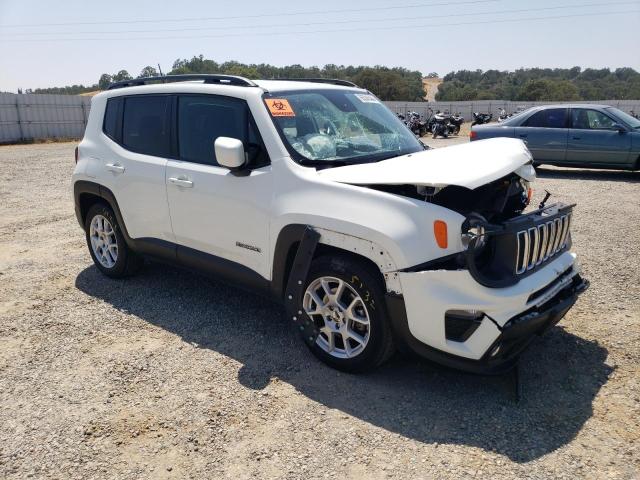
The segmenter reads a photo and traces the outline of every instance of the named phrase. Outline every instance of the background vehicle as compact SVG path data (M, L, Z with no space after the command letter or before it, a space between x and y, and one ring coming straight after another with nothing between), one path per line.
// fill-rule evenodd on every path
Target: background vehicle
M497 137L508 137L519 138L525 141L536 163L574 167L623 169L630 170L640 169L640 121L617 109L606 105L571 104L534 107L510 118L498 125L488 125L474 126L470 136L472 141Z
M447 138L451 131L449 121L448 122L449 117L445 114L438 111L430 118L430 130L432 133L434 139L440 136Z
M524 215L535 174L529 152L520 140L500 139L427 151L414 135L375 96L349 82L323 79L300 81L256 81L224 75L190 75L122 81L94 98L85 135L76 152L77 163L73 178L76 213L95 266L108 277L122 278L141 268L143 255L161 259L267 294L284 303L287 314L313 353L326 364L348 371L366 371L386 361L396 347L460 369L495 374L511 367L535 335L558 323L586 287L570 250L571 205L555 204Z
M472 115L473 120L472 121L472 126L477 124L478 125L489 123L492 119L494 114L490 113L485 113L473 112Z
M464 122L464 117L459 113L455 114L449 115L449 119L450 131L453 135L458 135L460 131L461 126Z

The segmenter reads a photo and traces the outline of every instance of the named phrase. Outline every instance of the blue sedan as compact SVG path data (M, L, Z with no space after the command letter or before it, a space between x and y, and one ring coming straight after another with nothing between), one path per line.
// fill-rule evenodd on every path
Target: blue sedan
M470 134L471 141L497 137L510 137L519 138L526 142L536 164L547 164L572 167L636 170L640 169L640 121L618 109L604 105L569 104L533 107L498 124L475 125Z

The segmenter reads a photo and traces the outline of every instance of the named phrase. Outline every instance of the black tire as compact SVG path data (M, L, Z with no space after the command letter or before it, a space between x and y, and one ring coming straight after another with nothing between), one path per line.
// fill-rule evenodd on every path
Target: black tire
M360 296L366 306L369 317L369 339L363 350L356 357L346 358L338 358L325 351L316 342L311 345L306 342L313 354L324 363L339 370L354 373L364 372L376 368L387 360L395 352L389 321L387 317L384 293L384 287L378 273L365 263L349 256L321 256L313 261L308 274L303 292L317 279L323 277L334 277L344 281ZM304 312L303 303L304 292L297 301L298 309ZM316 321L316 326L321 327L316 316L310 318Z
M90 207L85 219L85 228L86 240L89 251L96 267L105 275L112 278L122 278L132 275L138 271L143 264L143 258L129 249L113 211L106 203L98 202ZM117 247L117 258L113 266L108 268L101 263L96 256L91 244L90 233L91 222L98 214L107 219L113 229Z

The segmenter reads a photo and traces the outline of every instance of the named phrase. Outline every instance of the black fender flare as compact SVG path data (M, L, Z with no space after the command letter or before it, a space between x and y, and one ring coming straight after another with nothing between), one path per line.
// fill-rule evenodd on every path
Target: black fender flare
M115 215L124 237L127 244L130 248L134 249L134 242L129 235L116 198L111 190L95 182L80 180L74 183L74 199L76 216L81 227L85 229L85 220L84 215L87 213L82 211L82 203L81 198L83 194L88 194L99 197L107 203L111 208Z

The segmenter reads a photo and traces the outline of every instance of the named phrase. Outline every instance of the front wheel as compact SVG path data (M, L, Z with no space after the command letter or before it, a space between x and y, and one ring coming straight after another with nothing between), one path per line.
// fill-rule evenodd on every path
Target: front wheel
M377 367L390 357L394 350L390 327L387 319L382 282L368 265L346 256L324 256L313 261L305 285L305 291L299 301L299 310L304 312L312 321L319 332L314 343L309 346L314 355L325 363L337 369L350 372L362 372Z

